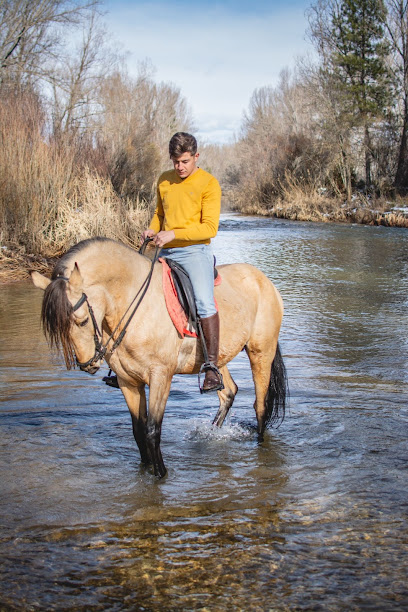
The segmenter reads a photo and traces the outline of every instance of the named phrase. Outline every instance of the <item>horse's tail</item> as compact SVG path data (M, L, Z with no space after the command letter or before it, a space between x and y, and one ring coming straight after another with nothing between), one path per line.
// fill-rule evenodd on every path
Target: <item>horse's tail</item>
M279 344L278 344L273 362L271 368L271 375L267 394L265 400L265 406L266 410L265 415L265 425L271 425L279 421L282 423L285 415L286 402L289 394L289 390L286 370L280 350Z

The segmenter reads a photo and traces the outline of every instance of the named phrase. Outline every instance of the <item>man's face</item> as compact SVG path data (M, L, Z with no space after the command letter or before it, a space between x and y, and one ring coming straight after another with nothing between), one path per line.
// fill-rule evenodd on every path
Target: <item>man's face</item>
M185 179L198 169L196 163L199 156L199 152L193 155L187 151L180 156L171 158L174 166L175 171L180 178Z

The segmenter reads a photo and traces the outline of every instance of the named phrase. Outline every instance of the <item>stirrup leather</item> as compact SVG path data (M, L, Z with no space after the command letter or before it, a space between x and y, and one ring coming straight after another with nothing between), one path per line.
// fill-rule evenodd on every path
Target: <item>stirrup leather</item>
M225 388L223 382L223 378L221 373L217 366L212 362L204 362L201 367L198 374L198 382L200 393L205 393L209 392L222 390ZM209 370L213 371L217 376L220 384L209 389L204 389L201 385L201 375Z

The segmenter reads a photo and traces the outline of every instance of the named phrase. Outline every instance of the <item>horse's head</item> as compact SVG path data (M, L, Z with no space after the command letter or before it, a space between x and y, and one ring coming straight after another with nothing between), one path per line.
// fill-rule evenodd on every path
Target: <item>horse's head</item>
M31 273L32 280L35 286L44 290L44 295L42 307L42 322L45 334L51 345L62 350L67 368L71 370L77 363L81 369L93 375L101 365L102 357L98 352L101 339L99 333L101 322L98 322L84 292L84 283L76 262L72 272L66 276L57 276L53 281L35 271Z

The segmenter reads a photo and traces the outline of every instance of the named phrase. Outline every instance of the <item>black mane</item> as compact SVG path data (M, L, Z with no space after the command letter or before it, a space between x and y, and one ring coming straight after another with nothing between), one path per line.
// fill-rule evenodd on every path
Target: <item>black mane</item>
M106 242L112 242L112 240L108 238L102 237L94 237L82 241L71 247L59 260L55 266L51 276L51 280L55 280L59 276L65 276L67 262L75 255L82 251L89 246L97 242L101 243Z
M108 242L110 239L102 237L96 237L84 240L73 246L62 256L55 266L51 276L51 282L45 290L42 306L42 311L41 316L43 328L50 345L58 350L62 350L66 365L68 370L75 366L75 358L72 344L69 334L72 322L73 312L72 306L68 299L66 289L67 285L65 277L68 263L76 255L94 243Z

